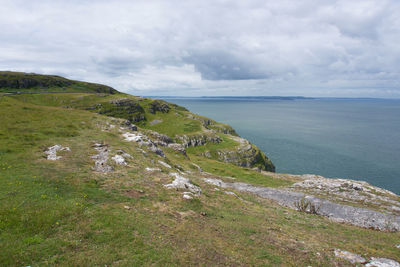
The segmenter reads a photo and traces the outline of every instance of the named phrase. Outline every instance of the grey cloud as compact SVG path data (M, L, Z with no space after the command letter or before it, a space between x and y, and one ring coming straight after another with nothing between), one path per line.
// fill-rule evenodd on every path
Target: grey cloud
M396 0L356 0L352 1L338 0L325 1L309 0L300 1L290 0L274 1L270 0L234 1L129 1L125 0L109 1L50 1L4 0L0 12L0 69L5 69L63 74L67 77L105 83L128 92L163 92L177 95L228 94L281 95L292 94L299 95L374 96L399 97L400 41L400 3Z

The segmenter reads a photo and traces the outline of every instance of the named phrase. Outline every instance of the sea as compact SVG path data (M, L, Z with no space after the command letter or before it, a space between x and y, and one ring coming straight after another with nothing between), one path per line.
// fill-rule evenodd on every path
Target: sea
M193 112L230 125L236 130L239 135L256 145L270 158L275 165L277 172L296 174L316 174L333 178L342 178L366 181L373 185L387 189L400 195L400 99L365 99L281 97L157 97L185 107Z

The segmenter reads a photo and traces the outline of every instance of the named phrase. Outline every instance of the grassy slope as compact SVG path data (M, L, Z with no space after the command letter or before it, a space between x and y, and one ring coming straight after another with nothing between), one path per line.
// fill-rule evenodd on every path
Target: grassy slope
M121 99L130 99L139 104L144 109L143 114L146 118L146 120L135 122L138 126L165 134L173 138L177 135L182 135L186 134L190 135L205 134L201 120L189 118L194 115L183 108L173 104L169 103L171 109L168 113L158 112L152 114L149 110L150 104L154 101L153 99L137 97L121 93L111 94L113 95L101 94L77 93L66 93L64 94L30 94L7 96L21 101L38 105L73 108L86 110L99 104L107 107L111 106L109 101ZM228 138L224 134L220 134L221 137L225 136L224 141L213 149L213 155L216 155L216 149L224 149L228 148L235 150L239 143ZM122 110L115 110L106 113L111 116L128 119L132 116ZM210 120L214 123L210 128L225 129L232 130L230 126ZM190 153L197 154L205 149L202 147L197 147L189 150ZM157 120L161 122L151 126L152 120ZM94 112L98 112L100 110L90 109ZM197 118L206 119L205 117L197 116Z
M54 265L71 266L106 265L110 266L175 265L314 265L347 264L333 258L332 248L341 248L368 256L381 256L400 260L399 252L394 246L400 237L398 233L385 233L331 222L321 217L301 213L280 207L271 202L244 194L239 195L249 202L243 202L202 182L200 174L194 173L190 178L203 189L202 197L185 202L178 191L166 189L162 186L172 180L165 168L159 173L149 173L143 170L148 166L157 166L158 157L151 153L146 156L141 153L135 144L123 141L117 130L101 131L107 122L117 124L113 119L86 111L57 107L61 103L66 104L66 98L61 95L9 96L0 98L0 264L7 266L33 266ZM90 168L94 164L90 158L96 152L91 148L92 142L103 142L109 144L112 150L123 149L134 157L128 167L116 167L116 171L107 175L93 173ZM199 157L189 153L192 160L216 175L235 176L237 180L275 186L285 185L290 182L269 178L250 170ZM56 143L71 147L71 152L62 152L63 159L53 162L44 159L43 149ZM187 169L193 168L190 162L182 156L165 149L169 164L178 164ZM86 94L74 95L76 97L92 96ZM162 121L169 121L165 115Z
M5 71L0 71L0 93L15 92L63 92L80 92L84 91L86 92L109 93L117 93L117 91L111 87L99 84L71 80L58 76L44 75L32 73L15 72Z

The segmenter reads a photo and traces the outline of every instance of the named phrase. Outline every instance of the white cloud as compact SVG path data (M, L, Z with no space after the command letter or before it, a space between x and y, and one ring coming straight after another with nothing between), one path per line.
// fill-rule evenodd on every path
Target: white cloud
M70 78L105 83L123 91L142 94L177 95L270 95L361 96L399 97L400 43L400 3L395 0L318 1L314 0L294 1L260 1L139 1L77 1L45 0L41 1L3 0L0 11L0 69L52 73L66 76Z

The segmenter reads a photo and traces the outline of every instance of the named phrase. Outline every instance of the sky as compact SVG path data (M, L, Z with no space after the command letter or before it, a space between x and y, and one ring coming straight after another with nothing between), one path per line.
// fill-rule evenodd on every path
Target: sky
M107 84L121 91L137 95L154 96L289 96L354 97L369 97L400 98L400 0L394 0L317 0L249 0L243 1L199 0L195 1L167 0L160 1L122 0L0 0L0 70L8 70L60 75L68 78Z

